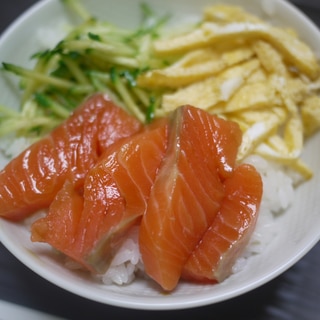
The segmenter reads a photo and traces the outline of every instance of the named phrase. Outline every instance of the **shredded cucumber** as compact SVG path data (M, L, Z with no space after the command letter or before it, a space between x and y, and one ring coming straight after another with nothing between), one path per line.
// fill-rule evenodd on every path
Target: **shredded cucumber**
M41 135L47 132L67 118L75 107L79 105L87 96L96 92L107 92L115 102L127 110L142 122L151 122L155 116L156 106L160 104L161 96L161 89L151 91L137 86L136 79L138 75L150 69L165 67L169 61L153 56L151 43L161 35L163 29L169 18L168 14L159 18L146 4L141 4L142 20L140 26L134 30L127 30L103 21L97 20L76 0L62 0L67 8L72 10L84 21L79 25L75 26L69 34L53 48L45 51L35 53L32 57L35 61L34 69L30 69L4 62L2 70L19 76L23 92L20 112L11 111L9 107L0 106L0 136L15 132L19 135L27 136L36 133Z

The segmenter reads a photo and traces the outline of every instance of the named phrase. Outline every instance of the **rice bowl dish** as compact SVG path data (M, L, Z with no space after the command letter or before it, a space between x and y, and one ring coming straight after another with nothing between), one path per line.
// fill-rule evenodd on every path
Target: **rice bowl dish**
M246 251L234 267L234 274L219 285L198 285L182 282L173 293L163 296L152 283L142 277L138 277L132 282L133 272L143 270L136 244L136 230L134 230L124 245L123 250L124 256L117 256L112 267L104 277L95 279L79 270L78 267L45 245L29 241L30 234L25 224L15 224L1 219L0 225L2 242L14 255L38 274L67 290L93 300L112 305L141 309L179 309L193 307L222 301L248 291L269 281L287 269L305 254L319 240L320 234L317 227L320 218L315 209L319 205L316 192L319 183L318 166L320 155L313 152L320 138L319 133L306 143L302 157L315 173L314 177L294 190L295 177L284 173L283 168L273 165L258 157L252 156L245 160L256 166L263 176L265 191L257 227ZM0 57L2 61L13 60L20 64L27 63L28 54L16 52L16 56L11 57L10 47L14 46L16 38L23 28L31 28L36 25L44 26L43 32L55 23L57 17L62 30L69 18L63 10L61 5L53 1L42 1L17 22L4 34L0 43L1 51ZM296 20L301 21L298 31L303 39L311 46L316 53L320 51L320 47L315 47L320 32L300 13L283 1L237 1L227 1L243 6L273 23L296 26ZM191 1L184 2L183 12L178 10L181 4L177 3L149 1L152 5L161 11L172 10L177 13L178 18L187 21L194 21L197 17L193 14L206 5L206 0L196 4ZM8 150L6 141L3 142L1 164L6 162L6 156L11 156L20 151L26 141L18 140ZM6 94L1 100L8 105L17 105L18 96L9 86L7 81L1 78L0 86L6 88ZM108 17L106 13L107 20L118 20L124 13L121 5L110 4L113 8L115 13L113 17ZM85 1L94 13L101 14L102 1ZM33 40L26 48L27 53L33 53L38 40ZM128 23L133 26L138 19L138 12L134 11ZM136 10L138 6L138 1L129 4ZM130 283L122 287L114 284ZM50 15L50 19L46 19L46 15ZM56 42L55 34L52 40ZM31 222L26 220L27 225Z

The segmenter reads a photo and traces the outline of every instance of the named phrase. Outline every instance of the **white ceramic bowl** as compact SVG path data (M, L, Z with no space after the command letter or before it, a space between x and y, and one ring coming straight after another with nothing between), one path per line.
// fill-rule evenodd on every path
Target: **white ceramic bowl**
M315 173L315 177L297 189L294 204L288 211L276 220L280 232L264 252L251 258L243 270L233 275L222 283L217 285L180 284L172 294L163 295L150 283L140 279L127 286L104 286L79 273L68 270L54 253L44 245L31 243L29 230L22 224L14 224L0 219L0 240L22 263L47 280L73 293L105 304L138 309L183 309L215 303L243 294L264 284L288 269L311 249L320 240L320 198L318 192L320 181L320 135L318 134L306 144L303 157ZM30 55L39 49L39 43L34 35L41 28L59 28L70 19L59 0L44 0L32 7L15 22L2 36L0 43L0 60L26 66L30 64ZM229 0L224 2L243 6L246 9L278 25L292 26L300 35L316 52L320 53L320 34L316 27L300 12L287 2L280 0ZM123 26L136 26L140 17L139 4L141 0L83 0L84 4L96 16ZM172 12L175 16L175 21L180 23L190 19L195 20L199 18L203 7L216 1L212 0L149 0L148 3L159 12ZM19 91L6 78L0 77L0 103L16 107L19 103Z

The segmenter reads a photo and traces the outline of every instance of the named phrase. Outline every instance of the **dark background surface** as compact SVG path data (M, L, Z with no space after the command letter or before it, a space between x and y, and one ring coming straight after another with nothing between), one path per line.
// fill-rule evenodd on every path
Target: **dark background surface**
M267 284L251 292L225 302L199 308L175 311L142 311L118 308L97 303L79 297L61 289L43 279L28 269L14 257L0 244L0 299L15 303L70 319L145 319L149 318L153 320L163 318L167 320L188 317L194 319L206 319L287 320L315 320L320 319L320 243L318 243L306 256L286 272ZM0 13L0 33L17 17L25 10L37 1L35 0L1 0ZM295 4L320 26L320 0L294 0ZM0 310L0 320L2 315Z

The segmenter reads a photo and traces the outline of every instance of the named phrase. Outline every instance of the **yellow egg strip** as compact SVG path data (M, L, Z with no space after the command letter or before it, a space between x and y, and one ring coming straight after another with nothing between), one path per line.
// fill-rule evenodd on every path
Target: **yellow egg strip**
M154 43L154 52L156 56L165 57L179 56L174 63L165 68L150 70L138 78L138 83L146 88L162 88L163 92L161 104L156 114L167 114L182 104L190 104L219 115L223 118L238 122L243 133L243 140L237 159L242 162L250 153L255 153L283 164L300 175L304 181L312 176L312 172L300 158L303 151L304 139L320 129L320 99L318 95L320 88L320 67L313 51L291 30L272 26L239 7L220 4L205 8L202 23L192 31L171 38L161 39Z

